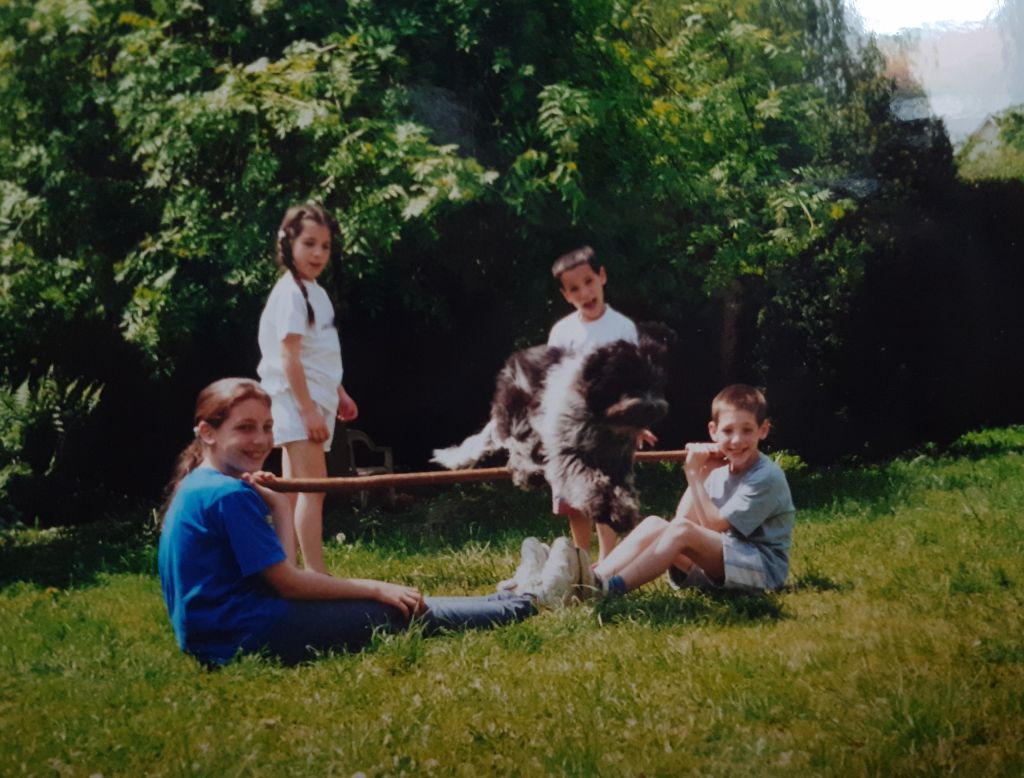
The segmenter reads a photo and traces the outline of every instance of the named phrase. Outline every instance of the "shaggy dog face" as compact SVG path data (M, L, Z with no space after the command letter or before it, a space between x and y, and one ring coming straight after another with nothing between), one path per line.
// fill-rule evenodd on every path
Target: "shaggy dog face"
M538 346L513 353L499 373L488 425L458 446L434 451L433 461L449 469L468 468L495 451L508 451L508 466L517 485L526 488L547 482L555 495L597 522L606 523L622 533L634 526L640 513L633 478L633 455L639 434L662 419L668 410L664 389L668 350L674 335L662 325L642 325L638 345L619 340L582 354L571 354L558 347Z

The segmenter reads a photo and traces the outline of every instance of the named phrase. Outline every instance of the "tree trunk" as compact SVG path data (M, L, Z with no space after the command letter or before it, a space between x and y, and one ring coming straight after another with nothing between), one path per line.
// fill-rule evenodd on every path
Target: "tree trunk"
M740 371L738 363L742 321L743 303L743 287L739 280L733 280L724 291L722 295L722 329L720 334L719 359L720 365L721 385L725 386L736 382Z

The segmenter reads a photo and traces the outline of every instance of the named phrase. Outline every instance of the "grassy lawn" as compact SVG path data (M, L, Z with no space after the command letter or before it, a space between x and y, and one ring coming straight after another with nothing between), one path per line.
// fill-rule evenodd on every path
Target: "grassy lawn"
M176 648L159 592L152 537L129 524L107 522L72 531L6 531L0 538L0 776L13 775L463 775L880 775L939 774L1019 776L1024 769L1024 427L973 433L949 448L870 467L847 467L818 472L789 467L798 516L789 589L776 596L719 598L673 592L660 583L623 599L554 612L502 629L426 639L414 632L384 639L363 654L331 656L292 670L252 657L215 673L203 670ZM548 517L549 499L500 485L466 488L419 501L402 513L347 511L332 521L350 539L328 545L328 564L340 574L405 580L430 593L485 593L513 570L522 536L552 537L566 528ZM671 512L682 476L666 467L643 470L644 499L652 512Z

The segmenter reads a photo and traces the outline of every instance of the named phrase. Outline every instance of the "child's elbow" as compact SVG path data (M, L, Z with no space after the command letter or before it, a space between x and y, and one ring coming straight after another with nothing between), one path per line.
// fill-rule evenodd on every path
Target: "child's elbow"
M265 569L262 573L263 580L275 594L286 599L292 599L298 596L299 581L297 576L298 570L290 561L284 560Z

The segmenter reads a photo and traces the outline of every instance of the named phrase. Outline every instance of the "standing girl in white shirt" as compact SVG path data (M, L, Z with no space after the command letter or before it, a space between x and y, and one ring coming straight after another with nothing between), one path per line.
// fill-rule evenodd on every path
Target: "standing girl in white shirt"
M316 281L331 260L339 255L337 221L317 203L291 207L286 213L277 234L277 261L283 272L268 298L259 323L260 362L258 371L263 387L271 395L274 445L281 447L284 478L320 478L326 476L326 451L330 450L336 418L349 422L358 416L358 408L342 384L343 370L340 345L333 307L324 289ZM323 556L322 531L323 493L301 493L294 497L294 522L305 568L326 574Z

